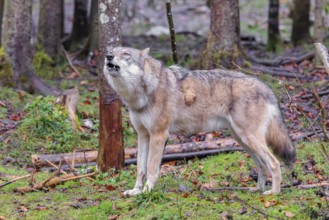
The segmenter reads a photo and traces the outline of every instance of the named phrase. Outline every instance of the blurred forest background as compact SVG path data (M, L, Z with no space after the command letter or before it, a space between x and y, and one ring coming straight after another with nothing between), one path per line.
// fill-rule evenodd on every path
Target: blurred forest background
M325 47L329 45L329 0L171 0L171 9L175 32L175 40L170 34L165 1L141 0L0 0L0 164L0 184L14 178L8 174L1 176L9 169L14 169L11 174L20 169L28 173L39 172L40 167L36 167L33 155L54 154L59 164L60 153L83 152L80 166L94 165L97 161L99 170L106 171L111 167L123 168L133 156L123 152L123 145L127 152L136 146L136 134L130 123L127 111L106 82L102 73L103 59L107 47L119 45L141 49L149 47L151 55L168 66L175 64L191 69L207 69L222 68L235 69L263 80L273 89L279 100L282 112L298 152L294 180L294 185L315 184L323 188L307 191L310 197L303 198L294 190L281 201L276 197L267 200L258 196L253 205L268 208L270 215L253 208L243 217L250 218L255 212L260 217L290 218L298 214L298 208L302 209L299 218L328 218L329 139L327 130L329 126L329 69L316 51L314 43L322 43ZM248 179L241 179L241 173L234 171L231 177L222 177L217 173L227 172L227 167L212 173L198 161L186 165L198 173L176 178L188 182L183 187L173 184L184 197L182 204L191 204L188 198L204 184L214 181L218 184L253 185L253 176L249 168L254 166L245 154L233 154L225 159L233 165L237 160L241 169L246 168ZM147 207L149 202L162 203L168 200L156 193L135 199L131 207L121 198L117 202L111 197L110 211L99 205L100 213L89 211L92 215L119 217L152 217L153 208L142 211L138 207ZM134 167L125 169L119 176L98 176L94 190L96 201L103 201L97 190L104 189L101 193L110 191L114 195L133 183ZM187 136L180 134L170 136L169 144L182 146L186 143L216 143L216 147L226 145L219 141L230 137L226 130L212 133ZM7 211L0 210L0 216L26 216L27 211L20 206L19 212L14 204L0 203L0 207L6 205ZM241 204L227 213L220 211L222 218L230 220L229 216L241 216L246 213L239 208L247 207L233 195L232 202ZM161 207L155 216L183 219L181 210L176 213L158 214L167 207ZM213 215L206 212L202 215L196 210L192 217ZM228 198L221 194L221 198L210 200L217 205L217 199L223 201ZM11 191L7 190L1 195L10 199ZM172 45L177 47L177 61L173 54ZM182 167L178 166L169 172L181 172ZM94 152L90 158L86 156L87 152ZM40 210L30 206L27 210ZM171 165L177 165L176 158ZM79 204L86 200L74 201ZM231 146L235 146L235 142L229 142ZM171 202L176 199L169 197ZM248 166L243 165L248 160ZM115 205L120 203L120 209Z

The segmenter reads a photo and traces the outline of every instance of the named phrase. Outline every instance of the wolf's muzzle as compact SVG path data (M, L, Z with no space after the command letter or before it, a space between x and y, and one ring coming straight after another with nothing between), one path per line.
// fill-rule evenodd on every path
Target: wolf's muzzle
M116 65L115 66L112 62L114 58L114 56L110 55L106 55L106 59L105 62L107 67L109 71L116 71L116 72L120 70L120 67Z

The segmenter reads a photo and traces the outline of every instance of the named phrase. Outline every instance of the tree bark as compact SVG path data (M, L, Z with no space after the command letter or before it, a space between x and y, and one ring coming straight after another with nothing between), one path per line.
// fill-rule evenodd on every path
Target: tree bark
M100 101L99 106L100 116L99 139L99 146L97 162L99 169L103 172L107 171L110 168L120 169L124 167L123 134L121 108L121 102L112 88L110 87L103 74L104 56L107 52L107 47L115 47L121 45L121 25L120 18L121 0L114 0L110 1L104 0L98 0L99 22L99 48L100 52L99 61L99 81Z
M74 7L74 16L72 32L71 37L71 46L75 43L79 43L88 36L88 18L87 14L88 10L87 11L88 1L86 0L75 0Z
M315 23L314 34L315 42L322 43L323 43L324 31L324 26L323 9L323 0L315 0L315 12L314 10L315 18Z
M30 42L31 42L32 14L32 0L11 0L7 2L5 22L5 29L4 40L5 50L8 57L9 62L13 70L13 80L16 87L20 89L24 89L23 83L25 80L30 87L34 90L39 92L44 95L52 95L55 93L50 89L34 74L32 63L32 48Z
M91 7L89 19L89 50L88 48L89 53L93 53L98 47L99 32L98 27L98 20L97 16L98 12L98 0L92 0L91 5Z
M294 0L293 22L291 41L296 46L305 43L311 42L310 29L310 21L309 17L310 11L310 0Z
M270 0L269 4L268 19L268 34L267 49L274 52L278 50L281 45L281 41L279 27L279 8L280 4L279 0Z
M0 0L0 48L2 45L2 26L4 7L4 0Z
M38 38L38 42L48 55L55 56L58 52L60 47L61 41L62 29L63 11L62 0L41 0L40 3L40 12L39 23Z
M208 41L206 47L206 49L202 52L200 66L201 68L210 69L217 68L221 66L228 68L233 67L233 62L239 65L243 64L243 56L242 49L240 41L240 27L239 4L238 0L210 0L211 15L211 19L210 32L208 36Z

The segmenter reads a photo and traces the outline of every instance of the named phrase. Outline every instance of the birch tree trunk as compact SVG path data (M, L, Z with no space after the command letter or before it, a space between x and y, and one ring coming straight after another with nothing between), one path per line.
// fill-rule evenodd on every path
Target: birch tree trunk
M276 52L281 45L281 41L279 27L279 8L280 4L279 0L270 0L269 2L268 21L268 33L267 50Z
M16 87L20 89L31 89L39 92L43 95L52 95L55 93L42 82L35 74L33 70L32 61L32 48L30 43L31 41L32 19L32 0L11 0L7 2L5 22L4 44L6 53L8 56L9 63L10 63L13 70L13 80ZM22 82L26 82L28 88L24 87Z
M218 68L221 66L229 68L234 66L232 62L234 62L239 65L243 64L243 58L242 49L240 41L240 27L239 4L239 0L210 0L211 16L211 22L206 49L202 51L201 58L200 67L206 69L211 69Z
M62 0L40 0L40 12L39 23L38 38L38 42L48 55L53 56L57 54L61 44L62 24L63 16L62 11L63 7L62 4Z
M107 47L115 47L121 45L121 24L120 20L121 0L114 0L110 1L106 0L98 0L99 24L99 49L101 54L99 57L99 81L100 101L99 106L100 116L99 139L99 147L97 161L98 168L103 172L107 171L110 168L121 169L124 165L123 134L121 108L121 102L111 87L110 87L103 74L104 56L107 52Z
M293 21L292 34L291 38L292 42L295 46L299 45L303 43L306 43L311 41L310 30L310 21L309 17L310 11L310 0L294 0L293 4L294 2Z

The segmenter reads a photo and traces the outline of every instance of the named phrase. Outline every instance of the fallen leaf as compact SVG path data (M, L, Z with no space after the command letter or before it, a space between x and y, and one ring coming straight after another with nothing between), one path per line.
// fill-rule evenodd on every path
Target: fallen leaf
M270 201L266 201L264 205L265 208L267 208L271 206L271 202Z
M186 198L190 196L190 193L186 192L181 195L183 196L181 197Z
M21 205L18 210L20 212L24 212L28 211L28 208L23 205Z
M19 121L21 118L21 116L17 115L13 115L9 117L11 120L15 121Z
M295 215L292 213L288 211L286 211L285 214L285 216L289 218L293 218Z
M66 78L71 79L73 79L79 77L79 74L74 71L70 72L72 73Z
M117 215L112 215L107 218L110 220L115 220L119 218L120 214L115 214Z
M247 208L245 207L241 207L243 208L239 209L238 213L241 215L245 214L246 212L247 214Z
M44 205L38 205L36 209L36 210L40 211L41 210L49 210L47 209L49 208Z
M114 191L116 189L115 186L111 185L105 185L105 188L109 191Z
M242 160L240 161L239 162L239 166L240 168L244 168L244 165L246 161Z

